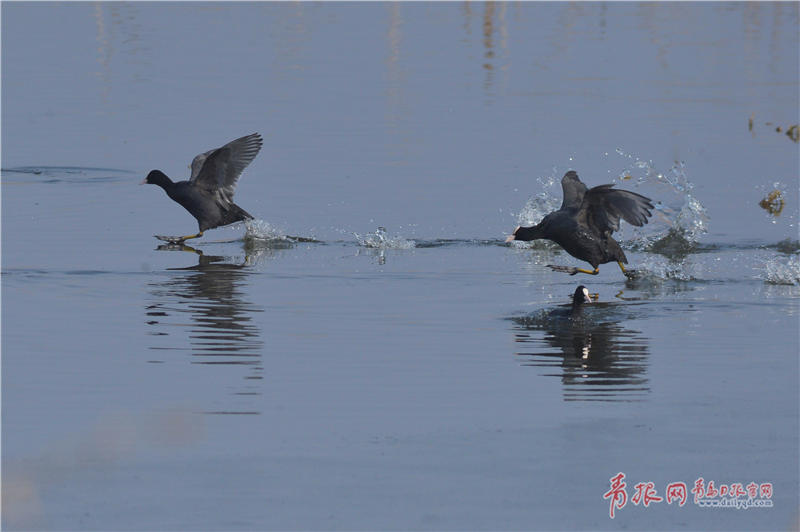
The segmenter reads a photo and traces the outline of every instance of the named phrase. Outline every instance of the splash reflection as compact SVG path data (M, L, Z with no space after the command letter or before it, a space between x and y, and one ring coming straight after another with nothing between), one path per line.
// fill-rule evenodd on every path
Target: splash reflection
M233 395L240 396L260 395L260 387L254 382L263 379L262 349L264 344L259 328L254 324L253 313L264 311L247 300L243 290L250 272L247 257L243 264L231 263L227 257L205 255L191 247L166 245L158 249L177 249L198 253L198 264L190 267L167 269L176 273L165 280L149 284L150 299L146 308L147 322L152 328L150 334L157 340L149 349L160 352L169 351L191 352L191 364L247 368L243 374L244 383L233 388ZM259 413L248 409L232 409L206 413L253 414ZM185 344L184 335L188 336L189 346ZM186 315L191 319L187 324ZM165 360L152 360L159 363Z
M638 332L628 329L613 321L599 322L592 320L591 312L587 312L585 319L553 319L544 314L511 318L515 325L513 330L517 351L523 366L538 368L539 375L547 377L553 376L561 379L565 401L643 401L650 390L647 377L648 357L648 340Z

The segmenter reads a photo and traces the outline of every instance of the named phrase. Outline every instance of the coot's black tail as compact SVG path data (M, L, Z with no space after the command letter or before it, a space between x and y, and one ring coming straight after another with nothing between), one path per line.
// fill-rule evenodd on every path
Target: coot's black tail
M244 221L254 219L254 217L247 212L236 204L231 203L229 208L224 212L223 217L223 223L220 225L226 225L241 221Z

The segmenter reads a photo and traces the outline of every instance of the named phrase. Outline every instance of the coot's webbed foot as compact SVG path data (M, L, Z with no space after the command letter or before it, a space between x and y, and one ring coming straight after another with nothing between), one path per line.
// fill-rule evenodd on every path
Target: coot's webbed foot
M617 262L623 274L629 279L635 279L639 276L636 270L626 269L621 262Z
M201 231L196 234L192 235L182 236L174 236L154 235L154 237L160 240L167 242L171 244L180 244L185 241L190 239L202 237L204 233Z
M641 278L640 277L640 273L636 270L628 269L623 272L627 279L629 280L633 280Z
M600 269L596 268L592 271L580 268L574 267L563 266L555 265L546 265L554 271L565 273L572 275L579 273L583 273L593 275L597 275Z

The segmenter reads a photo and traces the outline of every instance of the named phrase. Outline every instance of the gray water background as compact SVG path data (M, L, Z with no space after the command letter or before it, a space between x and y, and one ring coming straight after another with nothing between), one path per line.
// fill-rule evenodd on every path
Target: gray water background
M517 529L792 529L798 527L798 175L798 146L784 132L798 121L798 4L472 3L2 3L2 527L6 530ZM560 202L559 178L573 168L589 186L611 181L662 202L647 233L622 232L630 264L644 275L627 282L614 264L601 266L600 275L572 277L545 268L550 263L586 266L552 246L504 245L505 234ZM257 224L210 231L189 250L160 249L152 234L190 234L196 221L155 187L136 186L153 167L183 179L193 156L256 130L265 137L264 148L240 179L235 201L259 219ZM774 508L739 510L658 504L625 506L612 522L604 495L617 472L625 472L629 498L636 483L653 481L660 496L669 481L772 482ZM580 326L547 320L546 313L566 303L578 282L601 296ZM785 209L772 216L758 202L773 190L781 190Z

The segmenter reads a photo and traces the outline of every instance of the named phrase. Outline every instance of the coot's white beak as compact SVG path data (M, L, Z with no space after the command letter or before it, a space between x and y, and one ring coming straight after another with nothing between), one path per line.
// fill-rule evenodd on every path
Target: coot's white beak
M513 232L514 233L510 235L506 238L505 242L508 243L515 240L515 235L517 231L518 229L519 231L520 226L517 226Z
M142 185L147 183L147 179L146 177L138 184Z

